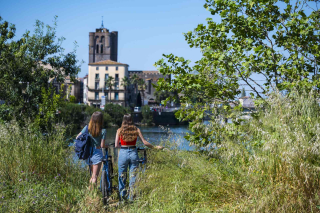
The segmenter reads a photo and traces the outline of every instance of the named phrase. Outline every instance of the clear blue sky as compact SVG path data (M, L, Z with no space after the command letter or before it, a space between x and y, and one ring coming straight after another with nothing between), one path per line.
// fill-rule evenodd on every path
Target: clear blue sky
M58 17L58 35L67 38L63 44L66 53L73 50L73 42L77 41L79 46L77 50L77 56L79 60L85 60L78 77L83 77L88 71L88 54L89 32L94 32L96 28L100 28L101 24L101 16L104 16L104 26L111 31L118 31L119 35L118 42L118 61L129 64L129 70L155 70L153 63L162 58L163 53L167 54L171 53L189 59L193 62L200 59L201 54L199 49L190 48L184 38L183 33L194 30L199 23L206 23L205 19L211 15L203 6L206 0L163 0L159 1L149 0L118 0L114 1L108 0L103 1L101 0L63 0L23 0L12 0L10 1L0 0L0 16L5 20L16 25L16 38L20 38L26 30L33 30L35 22L38 18L46 24L52 25L52 20L56 14Z

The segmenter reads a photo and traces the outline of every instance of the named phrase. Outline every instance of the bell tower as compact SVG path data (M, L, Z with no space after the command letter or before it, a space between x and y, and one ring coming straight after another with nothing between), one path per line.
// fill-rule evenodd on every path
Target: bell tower
M103 20L101 26L99 29L98 27L95 32L89 32L89 63L93 63L101 61L108 60L117 61L118 49L118 32L116 31L109 32L109 30L103 26Z

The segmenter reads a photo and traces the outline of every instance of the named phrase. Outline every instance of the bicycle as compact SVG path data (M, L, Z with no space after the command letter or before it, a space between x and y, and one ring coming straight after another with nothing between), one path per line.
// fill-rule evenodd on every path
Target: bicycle
M103 161L102 159L103 165L101 173L100 188L100 189L102 193L103 204L106 205L108 204L108 201L113 192L113 190L118 190L118 187L112 185L112 181L115 176L113 168L113 164L112 157L109 153L109 148L107 152L104 156ZM137 148L138 153L139 152L143 152L143 156L138 158L140 159L138 161L140 166L142 163L142 165L147 163L147 156L146 149L142 148ZM120 199L119 190L118 192L118 196ZM114 144L112 144L108 146L114 146ZM91 176L91 171L89 167L90 174Z

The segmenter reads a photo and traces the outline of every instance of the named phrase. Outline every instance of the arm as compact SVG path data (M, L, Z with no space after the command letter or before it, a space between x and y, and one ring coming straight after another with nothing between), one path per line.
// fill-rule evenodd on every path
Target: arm
M100 143L101 148L108 148L108 145L105 145L105 139L102 139L101 141L101 145Z
M120 148L119 139L119 129L118 129L116 134L115 143L115 148Z
M140 138L144 145L145 145L150 148L156 148L154 146L145 140L139 128L137 130Z

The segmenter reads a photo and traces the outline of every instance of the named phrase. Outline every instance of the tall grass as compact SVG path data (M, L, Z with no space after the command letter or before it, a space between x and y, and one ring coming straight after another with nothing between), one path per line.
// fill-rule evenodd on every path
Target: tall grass
M320 132L319 105L312 94L302 94L294 93L284 96L276 92L267 99L268 104L262 109L258 109L258 113L249 121L243 121L242 125L229 124L225 126L221 136L224 140L222 144L208 151L206 155L202 153L172 150L168 152L150 152L150 159L149 168L141 175L136 189L137 199L133 204L123 207L123 211L134 212L265 212L319 212L320 202L319 198ZM217 128L213 124L209 124L207 128Z
M56 133L44 135L30 124L28 128L21 128L13 122L0 125L0 206L1 212L69 212L79 201L83 199L87 184L89 179L88 172L75 162L72 156L73 149L68 147L68 143L65 141L64 128L61 126L56 126Z
M285 96L275 93L270 96L267 104L257 112L250 121L241 121L243 125L228 124L222 127L221 136L223 143L219 145L211 144L212 148L205 151L178 151L179 139L173 144L164 144L168 149L162 151L148 150L148 163L145 171L141 170L138 175L137 182L134 190L135 200L131 203L122 203L118 206L103 206L101 202L101 196L98 191L88 192L86 188L88 179L88 172L79 165L74 163L72 152L64 142L62 130L48 136L44 136L31 129L20 129L13 123L0 126L0 182L0 206L2 212L36 212L155 212L318 212L320 205L319 193L320 143L320 123L319 114L320 108L313 94L302 94L294 93ZM218 127L213 123L205 127L209 129Z

